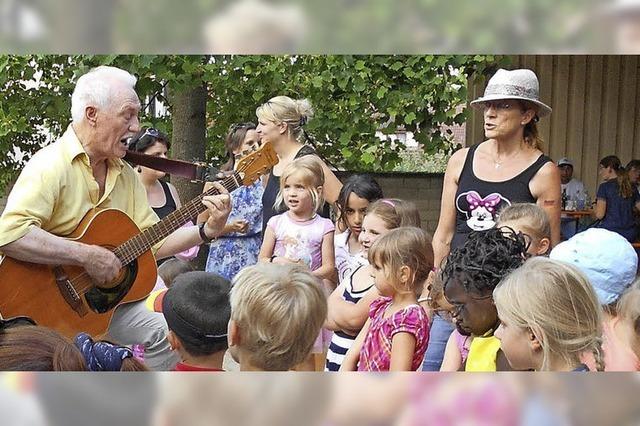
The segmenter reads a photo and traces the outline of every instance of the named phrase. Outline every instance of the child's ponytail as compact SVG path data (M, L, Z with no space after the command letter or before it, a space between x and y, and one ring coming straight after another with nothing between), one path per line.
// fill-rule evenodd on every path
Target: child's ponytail
M602 346L603 339L599 337L594 340L594 344L592 350L594 357L597 372L598 371L604 371L605 369L604 356L604 352Z

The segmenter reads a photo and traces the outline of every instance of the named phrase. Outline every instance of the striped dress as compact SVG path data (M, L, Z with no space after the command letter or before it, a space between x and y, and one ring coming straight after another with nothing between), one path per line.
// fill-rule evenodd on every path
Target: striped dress
M325 367L325 371L338 371L348 350L351 346L357 335L351 335L339 330L334 332L328 349ZM366 265L359 264L350 275L344 277L343 281L345 289L342 296L345 301L356 304L373 285L358 291L353 290L352 282L352 278L358 270Z

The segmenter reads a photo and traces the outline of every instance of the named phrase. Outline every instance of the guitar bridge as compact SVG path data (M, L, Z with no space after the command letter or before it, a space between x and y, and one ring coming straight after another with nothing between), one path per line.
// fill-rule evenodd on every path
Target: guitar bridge
M67 303L80 317L84 317L88 312L87 308L70 281L67 274L61 266L55 266L53 269L57 286L64 299Z

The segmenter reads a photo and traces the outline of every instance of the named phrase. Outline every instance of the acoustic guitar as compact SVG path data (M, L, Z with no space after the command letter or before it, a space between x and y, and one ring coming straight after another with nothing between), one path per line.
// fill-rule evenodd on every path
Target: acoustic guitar
M0 262L0 312L5 318L23 314L31 317L40 325L50 327L71 338L81 330L97 337L107 331L113 311L118 305L143 299L149 294L155 285L157 274L156 261L150 248L207 208L201 202L203 196L217 194L218 190L211 188L142 232L124 212L116 209L107 209L89 212L68 239L92 245L98 245L112 250L124 266L114 281L101 286L95 285L82 267L71 265L44 265L21 261L5 256ZM219 182L230 192L243 185L249 185L279 162L271 145L268 141L256 151L238 160L234 172Z

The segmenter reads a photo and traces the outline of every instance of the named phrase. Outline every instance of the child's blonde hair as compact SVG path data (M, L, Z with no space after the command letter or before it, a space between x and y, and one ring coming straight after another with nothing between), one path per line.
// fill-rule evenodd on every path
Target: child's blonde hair
M307 269L297 265L282 265L267 263L262 263L245 268L235 276L230 296L231 312L231 320L236 322L241 334L240 348L245 352L253 365L264 370L275 371L285 371L305 360L310 353L327 314L327 303L318 281Z
M528 260L520 267L504 278L494 291L493 296L500 320L516 327L529 328L540 344L543 352L542 371L549 370L552 357L558 357L570 364L579 364L581 355L586 351L591 351L594 355L598 371L602 371L604 367L602 347L602 315L601 308L593 288L585 276L576 268L568 264L542 257L535 257Z
M416 227L400 227L390 231L375 241L368 253L368 259L370 264L384 268L390 272L391 285L400 293L413 292L420 295L424 283L433 267L434 256L431 236L421 229ZM407 288L402 288L400 277L400 270L404 265L410 269L412 277L407 284Z
M314 211L318 211L324 202L321 192L318 191L318 187L324 186L324 173L319 159L314 156L309 155L296 159L286 166L280 178L280 189L273 207L277 211L281 211L285 208L284 197L284 188L288 178L295 174L299 174L303 182L310 194L314 207Z
M639 357L640 355L637 351L640 341L640 279L636 279L632 285L628 288L619 300L617 304L616 311L619 318L627 324L634 333L634 336L630 346Z
M504 208L500 213L497 226L499 227L506 222L510 222L521 221L524 229L526 234L533 239L539 241L545 238L551 240L551 229L549 219L544 210L538 205L531 203L516 203Z
M385 198L377 200L369 205L366 214L373 214L377 216L385 222L387 229L394 229L402 226L413 227L421 227L421 222L420 215L416 205L412 202L404 200L391 198Z
M306 99L295 100L287 96L276 96L260 106L256 110L256 115L259 121L266 121L274 123L286 123L289 137L301 143L304 137L303 126L313 117L314 112L310 102Z

